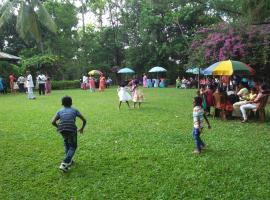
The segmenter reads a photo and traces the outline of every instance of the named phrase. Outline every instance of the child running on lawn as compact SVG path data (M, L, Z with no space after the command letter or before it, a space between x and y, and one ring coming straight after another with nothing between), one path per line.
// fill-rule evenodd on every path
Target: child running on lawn
M202 98L197 96L197 97L194 98L193 117L194 126L193 131L193 136L195 140L195 148L194 153L196 154L200 154L202 150L205 146L204 142L201 140L200 136L202 132L203 126L203 118L205 119L208 125L209 130L211 127L209 122L202 107Z
M77 109L71 107L72 105L72 98L68 96L66 96L62 98L62 104L64 107L55 114L57 115L53 118L52 123L56 128L57 126L57 131L61 134L64 140L65 153L65 157L60 166L59 165L59 169L65 171L63 172L67 172L72 163L72 159L75 153L77 146L77 128L75 123L76 121L76 117L79 117L82 121L83 122L82 126L78 131L81 133L83 133L84 128L86 124L86 120L85 119L80 113Z

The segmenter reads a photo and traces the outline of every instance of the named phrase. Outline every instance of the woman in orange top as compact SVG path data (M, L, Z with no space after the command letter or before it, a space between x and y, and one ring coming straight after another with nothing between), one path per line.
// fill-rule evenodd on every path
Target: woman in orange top
M9 76L10 82L10 91L13 92L14 90L14 84L15 78L13 73Z
M102 91L103 92L105 88L106 84L106 81L104 76L103 73L100 77L99 87L99 91Z

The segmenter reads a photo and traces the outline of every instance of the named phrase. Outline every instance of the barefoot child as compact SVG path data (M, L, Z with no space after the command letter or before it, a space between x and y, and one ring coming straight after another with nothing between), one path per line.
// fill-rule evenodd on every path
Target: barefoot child
M130 108L129 101L130 100L132 99L130 94L128 93L127 88L126 88L124 83L121 83L117 90L119 99L119 105L118 107L119 111L122 103L122 102L126 102L129 108Z
M133 97L132 99L134 103L133 107L134 107L135 109L137 102L140 109L141 104L143 101L143 94L139 87L139 81L137 80L135 80L135 84L133 90L132 89Z
M203 128L203 118L205 119L208 125L209 130L211 127L207 118L202 107L202 98L198 97L195 97L194 100L193 117L194 126L193 131L193 136L195 140L195 144L196 150L195 148L194 153L198 154L201 153L202 148L206 146L205 145L201 139L200 136L201 133Z
M80 113L77 109L71 107L72 105L72 101L71 97L67 96L66 96L62 98L62 104L64 107L55 114L57 115L53 118L52 123L56 128L57 126L57 131L61 134L64 140L65 153L65 157L61 164L58 168L66 172L67 172L72 163L72 159L75 153L77 146L77 128L75 123L76 121L76 117L78 117L83 121L83 125L82 126L78 131L81 133L83 133L84 128L86 124L86 120L85 119Z

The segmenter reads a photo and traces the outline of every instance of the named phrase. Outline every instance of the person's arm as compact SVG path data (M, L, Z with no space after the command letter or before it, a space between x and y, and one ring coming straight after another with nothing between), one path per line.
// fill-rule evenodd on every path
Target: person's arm
M206 115L205 114L204 112L203 116L206 122L207 122L208 128L209 129L211 129L211 126Z
M77 115L82 121L83 122L82 126L78 131L82 134L85 127L87 121L86 120L80 113L79 115Z
M60 119L58 115L57 115L53 118L52 123L52 125L56 127L57 129L58 127L58 123L56 122Z

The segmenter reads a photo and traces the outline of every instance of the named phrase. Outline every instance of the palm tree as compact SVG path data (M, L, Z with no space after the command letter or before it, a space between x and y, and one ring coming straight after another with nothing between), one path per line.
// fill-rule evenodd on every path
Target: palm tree
M56 33L57 28L52 18L43 5L40 0L6 0L0 8L0 30L3 26L3 25L9 21L13 15L17 15L16 28L19 35L22 39L26 41L30 39L35 39L38 44L40 44L41 50L43 51L42 39L41 28L43 27L47 28L50 32Z

